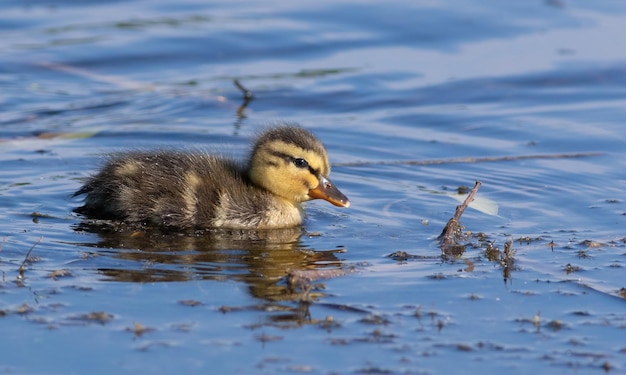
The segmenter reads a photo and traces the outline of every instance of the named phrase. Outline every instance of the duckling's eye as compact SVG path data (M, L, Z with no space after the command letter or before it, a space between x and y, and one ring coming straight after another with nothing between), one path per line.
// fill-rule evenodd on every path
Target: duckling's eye
M305 159L301 158L294 158L293 161L294 165L299 168L308 168L309 166L308 162Z

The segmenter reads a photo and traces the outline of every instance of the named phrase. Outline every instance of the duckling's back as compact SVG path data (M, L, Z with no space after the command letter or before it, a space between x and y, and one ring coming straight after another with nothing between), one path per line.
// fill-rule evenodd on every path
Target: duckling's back
M247 176L244 166L233 160L203 153L190 153L167 151L152 152L127 152L112 157L99 173L89 179L75 195L86 194L85 204L75 211L93 218L106 219L120 219L131 223L183 228L198 227L258 228L295 226L301 223L301 210L252 185Z

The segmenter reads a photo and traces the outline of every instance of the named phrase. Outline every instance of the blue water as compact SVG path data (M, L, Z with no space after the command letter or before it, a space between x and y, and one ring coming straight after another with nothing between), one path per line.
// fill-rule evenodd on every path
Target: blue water
M619 48L619 36L626 32L626 6L618 2L540 1L515 4L494 1L384 2L318 1L314 3L162 1L131 1L0 3L0 293L0 373L413 373L621 373L626 371L625 234L626 142L622 123L626 115L626 50ZM298 122L324 140L334 166L331 178L352 201L350 209L340 209L323 202L309 202L303 233L276 233L266 239L101 232L86 230L72 210L82 202L71 196L85 177L97 170L103 154L127 149L159 147L197 148L243 157L253 136L264 126L280 121ZM470 208L461 217L467 231L484 233L486 241L471 237L461 258L443 259L436 239L458 203L445 194L482 181L478 196L497 203L497 215ZM291 270L339 271L309 291L291 288L285 275ZM491 262L483 252L488 240L500 249L513 239L514 263ZM239 79L256 97L245 107L233 80ZM494 158L490 161L450 163L450 158ZM404 261L387 257L398 250L412 255Z

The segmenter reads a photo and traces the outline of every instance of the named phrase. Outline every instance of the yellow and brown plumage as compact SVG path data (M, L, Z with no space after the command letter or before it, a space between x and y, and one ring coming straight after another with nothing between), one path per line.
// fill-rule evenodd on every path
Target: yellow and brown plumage
M113 155L99 172L88 180L74 195L86 194L85 204L75 211L93 218L122 220L130 223L182 228L238 228L261 229L294 227L301 224L303 215L301 203L311 199L324 199L337 206L348 207L350 202L329 180L330 167L326 151L322 143L309 132L298 126L286 125L268 129L258 137L247 161L243 163L219 156L203 153L190 153L178 151L133 151Z

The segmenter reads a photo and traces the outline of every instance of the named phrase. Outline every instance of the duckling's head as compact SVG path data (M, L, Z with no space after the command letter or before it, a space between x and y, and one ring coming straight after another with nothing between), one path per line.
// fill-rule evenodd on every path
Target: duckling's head
M344 207L349 207L350 203L347 197L340 192L328 178L330 171L330 166L325 148L321 142L310 132L298 126L286 125L271 128L260 135L253 148L249 162L249 176L252 182L274 194L294 203L298 203L312 199L323 199L337 206Z

